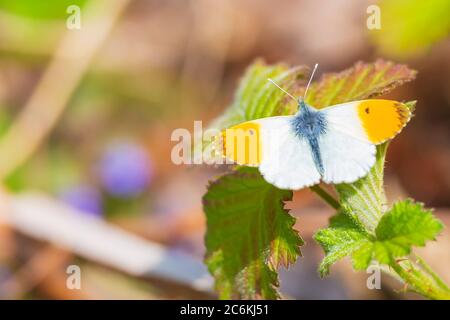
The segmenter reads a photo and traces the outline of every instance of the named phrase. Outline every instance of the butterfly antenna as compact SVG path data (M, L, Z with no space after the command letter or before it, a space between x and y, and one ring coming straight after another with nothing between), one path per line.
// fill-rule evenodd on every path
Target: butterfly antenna
M273 84L282 91L290 97L296 101L298 101L298 99L296 98L291 94L278 85L275 81L269 78L267 80Z
M306 87L303 97L303 101L306 97L306 95L312 80L316 71L318 67L318 64L316 63L313 70L311 74L311 76Z

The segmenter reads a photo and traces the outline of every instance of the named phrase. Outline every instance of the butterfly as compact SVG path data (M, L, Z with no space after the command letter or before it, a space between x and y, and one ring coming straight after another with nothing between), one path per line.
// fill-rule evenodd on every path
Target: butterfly
M241 123L225 130L222 137L223 153L225 157L240 165L256 166L266 181L281 189L296 190L323 182L333 184L353 182L367 175L376 160L376 146L396 136L410 120L411 112L406 104L392 100L372 99L349 102L319 109L309 105L302 99L298 99L298 112L294 115L269 117Z

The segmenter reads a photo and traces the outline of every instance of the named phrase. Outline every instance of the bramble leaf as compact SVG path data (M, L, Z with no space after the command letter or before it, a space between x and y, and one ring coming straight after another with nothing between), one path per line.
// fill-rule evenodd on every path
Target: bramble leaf
M289 90L302 79L304 78L308 68L301 66L290 68L284 64L267 65L262 60L258 60L250 66L249 66L240 82L232 104L224 113L223 115L214 121L211 127L223 129L239 123L260 118L290 114L294 112L297 106L291 107L295 102L290 103L289 99L284 93L267 80L270 78L274 80L284 88Z
M367 233L347 215L340 213L332 219L328 228L318 231L314 237L325 251L326 255L319 267L319 271L322 276L329 274L329 266L345 256L351 256L354 270L366 270L372 260L376 260L380 263L391 265L395 263L395 259L410 254L412 246L424 246L426 241L434 239L443 227L442 223L432 215L431 211L424 209L422 204L412 202L410 199L396 203L381 219L376 229L375 237Z
M441 222L433 216L430 210L424 209L423 205L419 203L415 203L410 200L406 200L395 203L390 211L385 214L381 219L376 229L376 233L377 241L373 249L376 259L381 263L389 264L394 262L395 258L407 255L411 252L411 246L424 246L426 241L430 240L434 240L438 233L442 230L443 226Z
M383 215L376 229L376 241L364 243L353 255L353 265L356 270L366 269L372 260L377 260L379 263L391 265L395 263L395 259L406 256L411 253L412 246L424 246L427 240L434 240L443 227L442 223L432 215L431 211L424 209L423 205L419 203L415 203L410 200L406 200L395 203L390 211Z
M339 260L351 254L367 243L370 243L370 236L362 229L347 215L343 213L339 213L331 219L329 227L318 231L314 236L314 238L321 246L324 250L326 255L319 266L319 272L322 277L328 275L330 266Z
M210 271L216 279L216 286L222 299L236 298L253 299L257 298L274 299L278 297L276 289L278 283L277 268L281 265L287 267L295 261L300 252L299 246L303 245L303 241L293 227L295 220L283 207L283 202L292 199L292 191L280 190L269 184L264 180L255 168L241 168L231 173L223 176L211 184L203 199L204 209L207 219L206 248L207 246L206 261Z
M396 64L392 62L382 60L378 60L373 63L368 63L358 62L352 67L341 72L324 74L319 81L312 84L308 91L306 102L317 108L321 108L341 103L363 99L371 98L388 92L406 82L413 80L417 72L408 68L406 65ZM298 94L303 95L302 90Z

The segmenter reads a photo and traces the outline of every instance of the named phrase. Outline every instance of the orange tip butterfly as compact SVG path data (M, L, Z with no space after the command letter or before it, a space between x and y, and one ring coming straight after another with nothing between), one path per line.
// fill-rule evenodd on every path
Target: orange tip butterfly
M411 112L405 104L393 100L372 99L349 102L318 109L305 103L304 98L318 64L316 64L305 91L304 97L297 99L276 84L273 80L268 79L280 89L298 102L298 112L294 115L269 117L241 123L225 130L223 134L223 147L224 156L240 165L257 166L265 180L279 188L296 190L323 182L332 184L353 182L366 175L374 164L376 157L376 146L396 136L411 118Z

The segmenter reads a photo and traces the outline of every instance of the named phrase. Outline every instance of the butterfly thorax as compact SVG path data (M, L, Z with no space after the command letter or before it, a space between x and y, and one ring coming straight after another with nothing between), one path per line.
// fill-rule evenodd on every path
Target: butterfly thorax
M325 115L311 106L308 105L301 100L299 103L299 110L292 120L292 128L295 134L299 139L306 140L311 150L316 167L320 174L323 174L323 164L321 154L319 147L319 140L320 136L326 133L326 127L327 127Z

